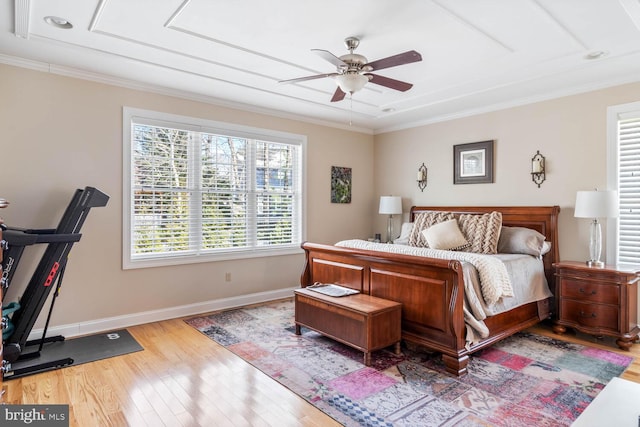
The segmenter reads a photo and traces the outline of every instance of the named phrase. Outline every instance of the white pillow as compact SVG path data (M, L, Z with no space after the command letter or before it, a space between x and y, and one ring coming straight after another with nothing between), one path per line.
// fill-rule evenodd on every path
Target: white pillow
M408 222L402 224L401 232L399 237L393 241L394 244L409 245L409 239L413 227L413 223Z
M445 250L457 250L465 248L469 246L469 244L460 230L456 219L451 219L434 225L422 231L422 233L430 248Z
M419 247L427 247L428 245L421 232L433 225L447 220L454 219L454 215L453 212L443 211L428 211L426 212L422 212L415 216L414 223L409 239L409 245Z
M408 239L411 234L411 233L413 226L413 222L406 222L402 224L401 231L399 238L402 239Z

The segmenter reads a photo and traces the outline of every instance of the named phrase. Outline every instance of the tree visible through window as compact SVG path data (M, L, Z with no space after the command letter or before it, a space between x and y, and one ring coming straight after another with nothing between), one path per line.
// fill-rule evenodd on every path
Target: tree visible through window
M240 254L249 252L254 255L270 250L299 248L302 238L302 198L301 189L302 141L284 142L267 134L263 135L230 129L226 132L211 128L186 124L182 127L173 122L161 123L155 120L131 116L130 160L129 247L129 261L175 258L187 259L196 257L213 258L217 255Z

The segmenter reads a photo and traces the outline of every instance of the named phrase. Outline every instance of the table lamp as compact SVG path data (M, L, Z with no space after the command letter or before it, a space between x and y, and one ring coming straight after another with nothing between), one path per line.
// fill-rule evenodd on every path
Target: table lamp
M590 250L590 259L585 263L590 267L596 267L600 268L604 267L604 262L600 261L602 246L602 233L599 218L609 218L617 216L617 193L614 191L598 191L597 189L593 191L577 191L574 217L581 218L591 218L589 250Z
M401 197L397 196L382 196L380 199L379 210L379 214L388 214L387 243L392 243L392 219L394 214L402 214L402 202Z

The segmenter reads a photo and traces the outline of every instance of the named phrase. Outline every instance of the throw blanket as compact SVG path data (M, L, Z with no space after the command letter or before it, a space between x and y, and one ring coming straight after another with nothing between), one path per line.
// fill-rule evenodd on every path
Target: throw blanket
M350 248L417 256L441 259L451 259L468 262L477 269L481 286L482 296L488 306L497 303L502 297L511 297L514 295L510 279L506 268L504 264L501 260L489 255L466 252L447 251L428 248L391 244L375 243L357 239L339 241L335 246Z

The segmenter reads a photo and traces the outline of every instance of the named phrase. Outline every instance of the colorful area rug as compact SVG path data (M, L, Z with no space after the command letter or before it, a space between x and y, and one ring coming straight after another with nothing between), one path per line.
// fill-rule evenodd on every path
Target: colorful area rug
M634 359L617 353L584 346L529 333L519 333L471 357L467 375L459 378L446 373L440 355L404 347L400 356L386 350L373 352L371 367L364 366L362 353L303 328L301 337L294 334L293 301L280 301L259 306L234 310L188 320L189 324L293 391L345 426L511 426L553 426L570 425L612 378L620 375Z

